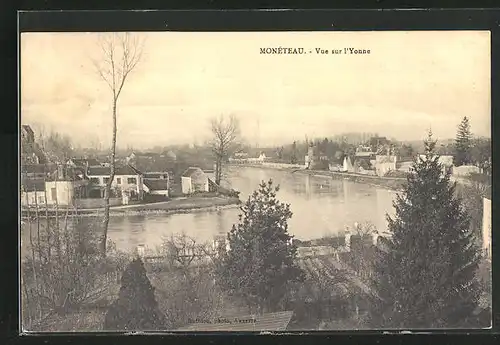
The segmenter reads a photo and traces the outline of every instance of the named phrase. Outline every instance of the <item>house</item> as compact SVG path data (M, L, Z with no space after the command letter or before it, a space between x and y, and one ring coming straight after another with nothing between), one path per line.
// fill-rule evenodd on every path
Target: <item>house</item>
M181 177L182 191L183 194L191 194L195 192L209 192L209 179L207 175L201 168L197 167L190 167L183 173Z
M88 180L83 176L75 172L66 166L59 165L55 171L42 178L32 178L22 177L21 188L22 186L21 204L30 206L43 205L49 205L70 206L74 205L75 199L85 197L87 188Z
M388 155L376 155L375 158L375 171L377 176L384 176L390 171L395 171L396 169L397 161L397 157L396 156Z
M169 180L167 179L143 179L143 189L145 193L152 195L158 195L168 197L169 195Z
M45 181L42 179L28 179L21 182L21 205L25 206L29 206L44 205L45 203Z
M170 176L171 175L167 172L147 172L143 173L143 178L146 179L156 179L165 180L169 180Z
M169 174L166 172L153 173L152 172L148 173L143 173L143 188L145 193L152 195L158 195L167 197L169 196L170 182Z
M140 171L129 165L126 165L115 168L115 175L111 185L114 193L118 194L125 195L132 200L142 200L144 191L143 188L143 175ZM96 198L100 198L104 197L104 191L110 177L110 167L105 167L99 166L97 167L89 167L86 174L89 179L91 188L90 196Z
M72 158L66 163L70 166L75 167L84 167L97 166L101 166L101 164L97 159L93 158Z
M21 164L21 177L28 179L38 179L38 178L42 179L47 178L57 169L55 164Z

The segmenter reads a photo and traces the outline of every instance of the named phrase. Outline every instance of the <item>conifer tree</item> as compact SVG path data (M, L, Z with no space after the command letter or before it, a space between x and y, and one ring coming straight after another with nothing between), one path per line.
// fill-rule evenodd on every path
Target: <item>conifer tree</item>
M226 253L223 253L218 272L222 284L231 294L244 300L251 311L264 312L277 310L292 283L303 279L303 272L295 263L297 247L291 242L292 237L288 233L288 221L291 217L290 205L279 202L276 197L280 186L273 186L273 181L260 183L259 189L250 196L242 208L242 213L239 217L239 223L233 227L228 236L230 250Z
M450 173L442 173L442 167L434 152L435 142L429 132L429 137L425 142L426 151L425 158L417 158L414 163L414 173L408 175L408 182L402 193L398 195L394 203L396 213L393 219L388 216L389 230L392 234L392 239L384 250L379 250L374 266L375 275L374 286L378 296L373 302L369 320L373 328L444 328L465 327L471 324L472 313L477 304L481 291L475 276L478 268L479 254L469 227L469 217L463 208L461 200L455 197L455 184L450 184Z
M104 326L104 330L121 330L135 331L158 330L164 329L166 325L164 317L160 311L154 295L154 288L148 278L142 260L138 257L129 263L124 272L121 279L121 286L118 299L111 304L105 317Z
M472 137L469 120L467 117L464 117L459 126L458 125L458 129L455 142L455 150L454 165L459 166L469 164L471 159L470 154L472 143Z

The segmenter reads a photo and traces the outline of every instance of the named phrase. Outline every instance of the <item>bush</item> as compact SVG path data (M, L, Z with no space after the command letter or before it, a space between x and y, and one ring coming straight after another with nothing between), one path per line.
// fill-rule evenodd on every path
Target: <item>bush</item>
M123 274L121 280L121 286L118 299L111 304L105 317L103 328L105 330L126 330L130 331L161 330L166 328L166 321L163 315L158 308L158 304L155 299L154 288L146 275L146 271L143 263L140 258L136 258L129 263Z

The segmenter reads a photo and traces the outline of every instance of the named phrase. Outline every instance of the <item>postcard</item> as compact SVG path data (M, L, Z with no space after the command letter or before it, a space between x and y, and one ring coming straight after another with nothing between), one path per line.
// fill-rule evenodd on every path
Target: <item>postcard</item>
M26 32L20 34L20 234L21 324L24 332L148 332L249 331L264 332L491 328L491 110L490 31L165 32Z

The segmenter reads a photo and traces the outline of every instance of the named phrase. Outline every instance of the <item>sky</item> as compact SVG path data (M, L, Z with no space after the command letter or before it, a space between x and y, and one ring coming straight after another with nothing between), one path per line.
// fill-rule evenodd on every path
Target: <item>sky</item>
M464 116L469 117L474 135L490 136L491 97L490 88L490 33L486 31L394 32L297 32L199 33L177 32L133 33L144 45L141 61L127 79L118 102L118 146L140 148L202 142L210 137L209 121L212 117L234 115L239 119L243 138L250 144L263 146L284 144L307 137L329 137L345 132L372 132L401 140L418 140L424 138L429 127L437 138L454 138L459 123ZM98 42L103 33L22 33L20 43L21 123L70 135L75 144L85 146L100 141L106 146L111 142L111 111L112 97L109 88L96 71L92 61L103 57ZM304 48L307 54L260 54L260 49L274 47ZM332 54L331 50L349 48L370 49L370 54ZM330 54L316 54L316 48L330 50Z

